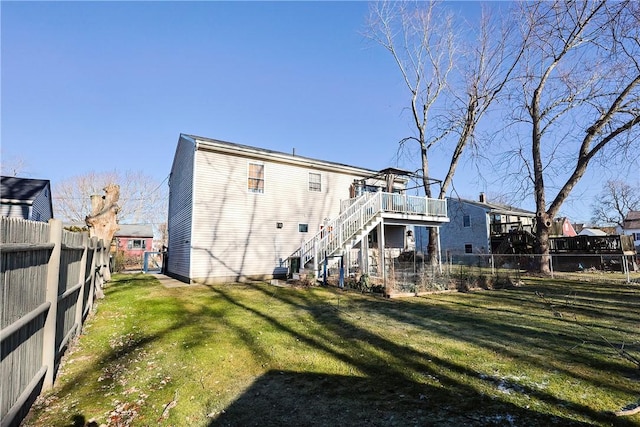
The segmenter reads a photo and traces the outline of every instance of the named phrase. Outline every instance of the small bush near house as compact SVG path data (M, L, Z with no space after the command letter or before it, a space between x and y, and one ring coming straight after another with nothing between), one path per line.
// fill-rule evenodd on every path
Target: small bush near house
M122 251L118 251L112 255L114 262L114 272L122 272L128 270L142 270L143 266L143 255L129 255Z
M120 251L118 251L111 255L113 264L112 263L112 268L114 272L120 272L124 271L125 267L125 256L124 252Z

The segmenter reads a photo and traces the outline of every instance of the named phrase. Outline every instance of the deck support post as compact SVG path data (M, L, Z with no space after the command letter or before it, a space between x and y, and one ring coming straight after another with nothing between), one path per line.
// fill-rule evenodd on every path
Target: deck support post
M436 258L437 256L439 274L443 275L442 274L443 272L442 268L441 249L440 230L440 226L436 227L436 237L437 235L436 244Z
M378 226L378 246L379 254L380 272L382 275L384 288L386 289L387 280L386 273L386 268L385 261L386 263L385 250L385 240L384 223L382 220Z

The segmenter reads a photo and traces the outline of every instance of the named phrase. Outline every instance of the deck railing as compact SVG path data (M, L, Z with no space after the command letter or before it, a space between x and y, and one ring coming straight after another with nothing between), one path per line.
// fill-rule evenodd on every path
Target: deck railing
M447 214L446 200L407 195L394 193L378 192L374 193L366 193L356 198L341 202L342 211L340 215L325 225L321 230L308 240L291 256L300 257L301 265L305 265L315 258L318 265L324 260L325 256L330 256L340 249L383 212L446 218Z

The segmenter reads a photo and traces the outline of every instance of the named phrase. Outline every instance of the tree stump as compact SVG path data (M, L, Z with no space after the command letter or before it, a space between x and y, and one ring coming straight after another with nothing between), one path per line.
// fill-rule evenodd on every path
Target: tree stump
M115 184L109 184L104 188L105 196L95 195L91 196L92 213L84 219L88 227L90 237L96 237L103 240L105 246L109 249L115 233L118 230L117 215L119 208L118 202L120 193L120 187ZM104 276L105 282L111 280L109 263L107 263ZM96 296L103 299L104 295L101 287L96 290Z

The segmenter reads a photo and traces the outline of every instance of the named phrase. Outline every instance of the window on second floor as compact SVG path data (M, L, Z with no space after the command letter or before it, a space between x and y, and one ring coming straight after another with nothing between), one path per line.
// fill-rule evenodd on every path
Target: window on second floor
M248 168L248 191L255 193L264 193L264 164L254 163L249 163Z
M470 227L470 216L468 214L464 214L466 215L463 215L463 227Z
M320 192L322 191L321 180L321 175L320 173L316 173L310 172L309 175L309 191L313 191Z
M144 239L129 239L127 243L127 247L129 250L142 249L146 249L146 240Z

